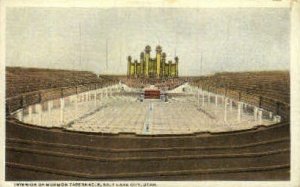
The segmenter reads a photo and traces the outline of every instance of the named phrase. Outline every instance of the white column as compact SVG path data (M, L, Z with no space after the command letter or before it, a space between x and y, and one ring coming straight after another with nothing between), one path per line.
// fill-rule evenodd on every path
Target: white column
M215 103L217 107L218 105L218 96L219 95L215 94Z
M24 117L23 113L24 113L23 109L20 109L17 113L17 118L19 121L23 121L23 115Z
M208 104L210 104L210 97L211 93L209 91L208 93Z
M278 115L277 118L278 118L278 122L281 122L281 116Z
M48 114L48 118L47 122L48 120L48 125L51 125L52 119L51 121L52 118L51 113L52 105L52 101L51 100L47 102L47 108Z
M198 88L197 92L198 106L199 109L200 107L200 90Z
M228 98L225 98L224 103L224 121L227 122L227 108L228 102Z
M78 97L80 97L80 95L76 94L75 97L75 119L77 119L79 115L78 106Z
M35 106L38 117L38 124L41 125L42 125L42 107L40 103L38 104L36 104L36 108Z
M258 112L258 118L259 124L262 124L262 109L259 109Z
M29 123L32 123L33 120L32 115L32 106L30 106L28 107L28 111L29 115L28 113L29 120Z
M258 111L258 107L254 106L254 120L257 121Z
M277 123L281 122L281 116L277 115L276 114L273 118L274 122Z
M238 115L237 118L239 123L241 120L242 113L242 109L243 103L242 102L238 102Z
M272 119L273 117L273 113L271 112L269 112L269 118Z
M231 98L229 101L230 107L230 111L232 111L233 107L233 100Z
M106 87L105 91L106 93L105 94L107 98L108 96L108 89Z
M47 102L47 107L48 115L50 118L51 114L52 104L53 100L52 102L51 100Z
M60 98L60 123L63 124L64 124L64 98Z
M202 108L204 105L205 97L204 93L205 95L205 91L202 91Z

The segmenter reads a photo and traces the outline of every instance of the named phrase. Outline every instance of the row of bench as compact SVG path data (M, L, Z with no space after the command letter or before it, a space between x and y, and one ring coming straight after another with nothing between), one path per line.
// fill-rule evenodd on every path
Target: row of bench
M86 84L95 83L104 83L109 80L107 80L104 78L98 78L97 75L91 72L83 71L59 70L48 69L30 68L6 67L6 97L10 97L22 94L28 92L36 91L45 89L75 86ZM111 82L111 80L108 81Z
M234 73L219 73L212 76L204 77L200 77L193 80L193 82L197 85L209 86L225 88L233 90L244 91L242 92L250 93L256 95L260 95L282 101L283 102L289 103L290 97L290 82L289 73L286 71L272 71L270 72L256 72Z
M159 136L138 136L130 134L105 135L85 132L69 132L62 130L43 128L25 125L12 119L7 121L6 172L6 180L125 180L251 180L289 180L290 156L289 124L280 124L273 126L238 132L233 132L210 134Z

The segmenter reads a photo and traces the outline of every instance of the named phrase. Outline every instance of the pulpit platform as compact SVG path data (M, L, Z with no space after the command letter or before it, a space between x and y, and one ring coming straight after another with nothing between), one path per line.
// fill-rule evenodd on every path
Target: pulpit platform
M144 99L160 99L160 92L161 94L160 90L146 89L144 91Z

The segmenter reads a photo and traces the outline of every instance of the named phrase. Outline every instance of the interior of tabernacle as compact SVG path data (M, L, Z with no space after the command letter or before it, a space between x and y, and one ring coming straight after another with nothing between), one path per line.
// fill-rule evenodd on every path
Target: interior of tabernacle
M6 67L6 80L6 180L90 180L93 175L95 180L113 180L117 179L132 180L253 180L256 176L260 180L289 180L290 171L289 90L289 73L285 71L218 73L211 76L187 77L171 77L153 78L129 76L97 75L91 72L80 71L29 68Z
M164 92L165 95L161 94L159 98L144 97L143 93L160 93L156 87L152 86L142 89L134 89L120 83L108 87L90 91L81 94L71 95L67 97L53 100L40 104L31 105L15 114L23 122L45 127L60 127L68 130L75 131L106 133L132 133L148 135L159 134L186 134L198 132L220 132L247 129L257 125L270 125L276 123L279 119L273 116L271 112L259 109L255 106L245 103L235 101L216 94L210 93L192 86L186 83L174 89Z

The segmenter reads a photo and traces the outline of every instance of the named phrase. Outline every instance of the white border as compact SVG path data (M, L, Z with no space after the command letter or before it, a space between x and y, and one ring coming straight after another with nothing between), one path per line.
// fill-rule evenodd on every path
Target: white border
M251 186L273 186L271 187L293 186L297 187L300 186L300 166L299 162L300 154L300 149L299 145L300 141L300 78L300 49L300 2L296 0L212 0L208 1L202 0L154 0L150 1L146 0L76 0L73 1L69 0L1 0L1 4L0 41L1 42L0 49L0 86L0 123L0 155L1 153L0 171L1 183L3 187L9 186L13 186L13 183L7 182L4 181L5 135L5 116L4 112L5 108L4 90L5 80L5 28L5 9L8 7L96 7L101 8L124 7L162 7L185 8L223 8L246 7L272 7L277 8L290 7L291 13L291 64L290 70L291 76L291 139L292 143L291 170L291 181L283 182L267 182L221 181L178 182L166 182L160 181L154 182L159 186L169 187L170 186L207 186L211 187L218 186L242 186L246 187ZM127 181L123 183L131 183Z

